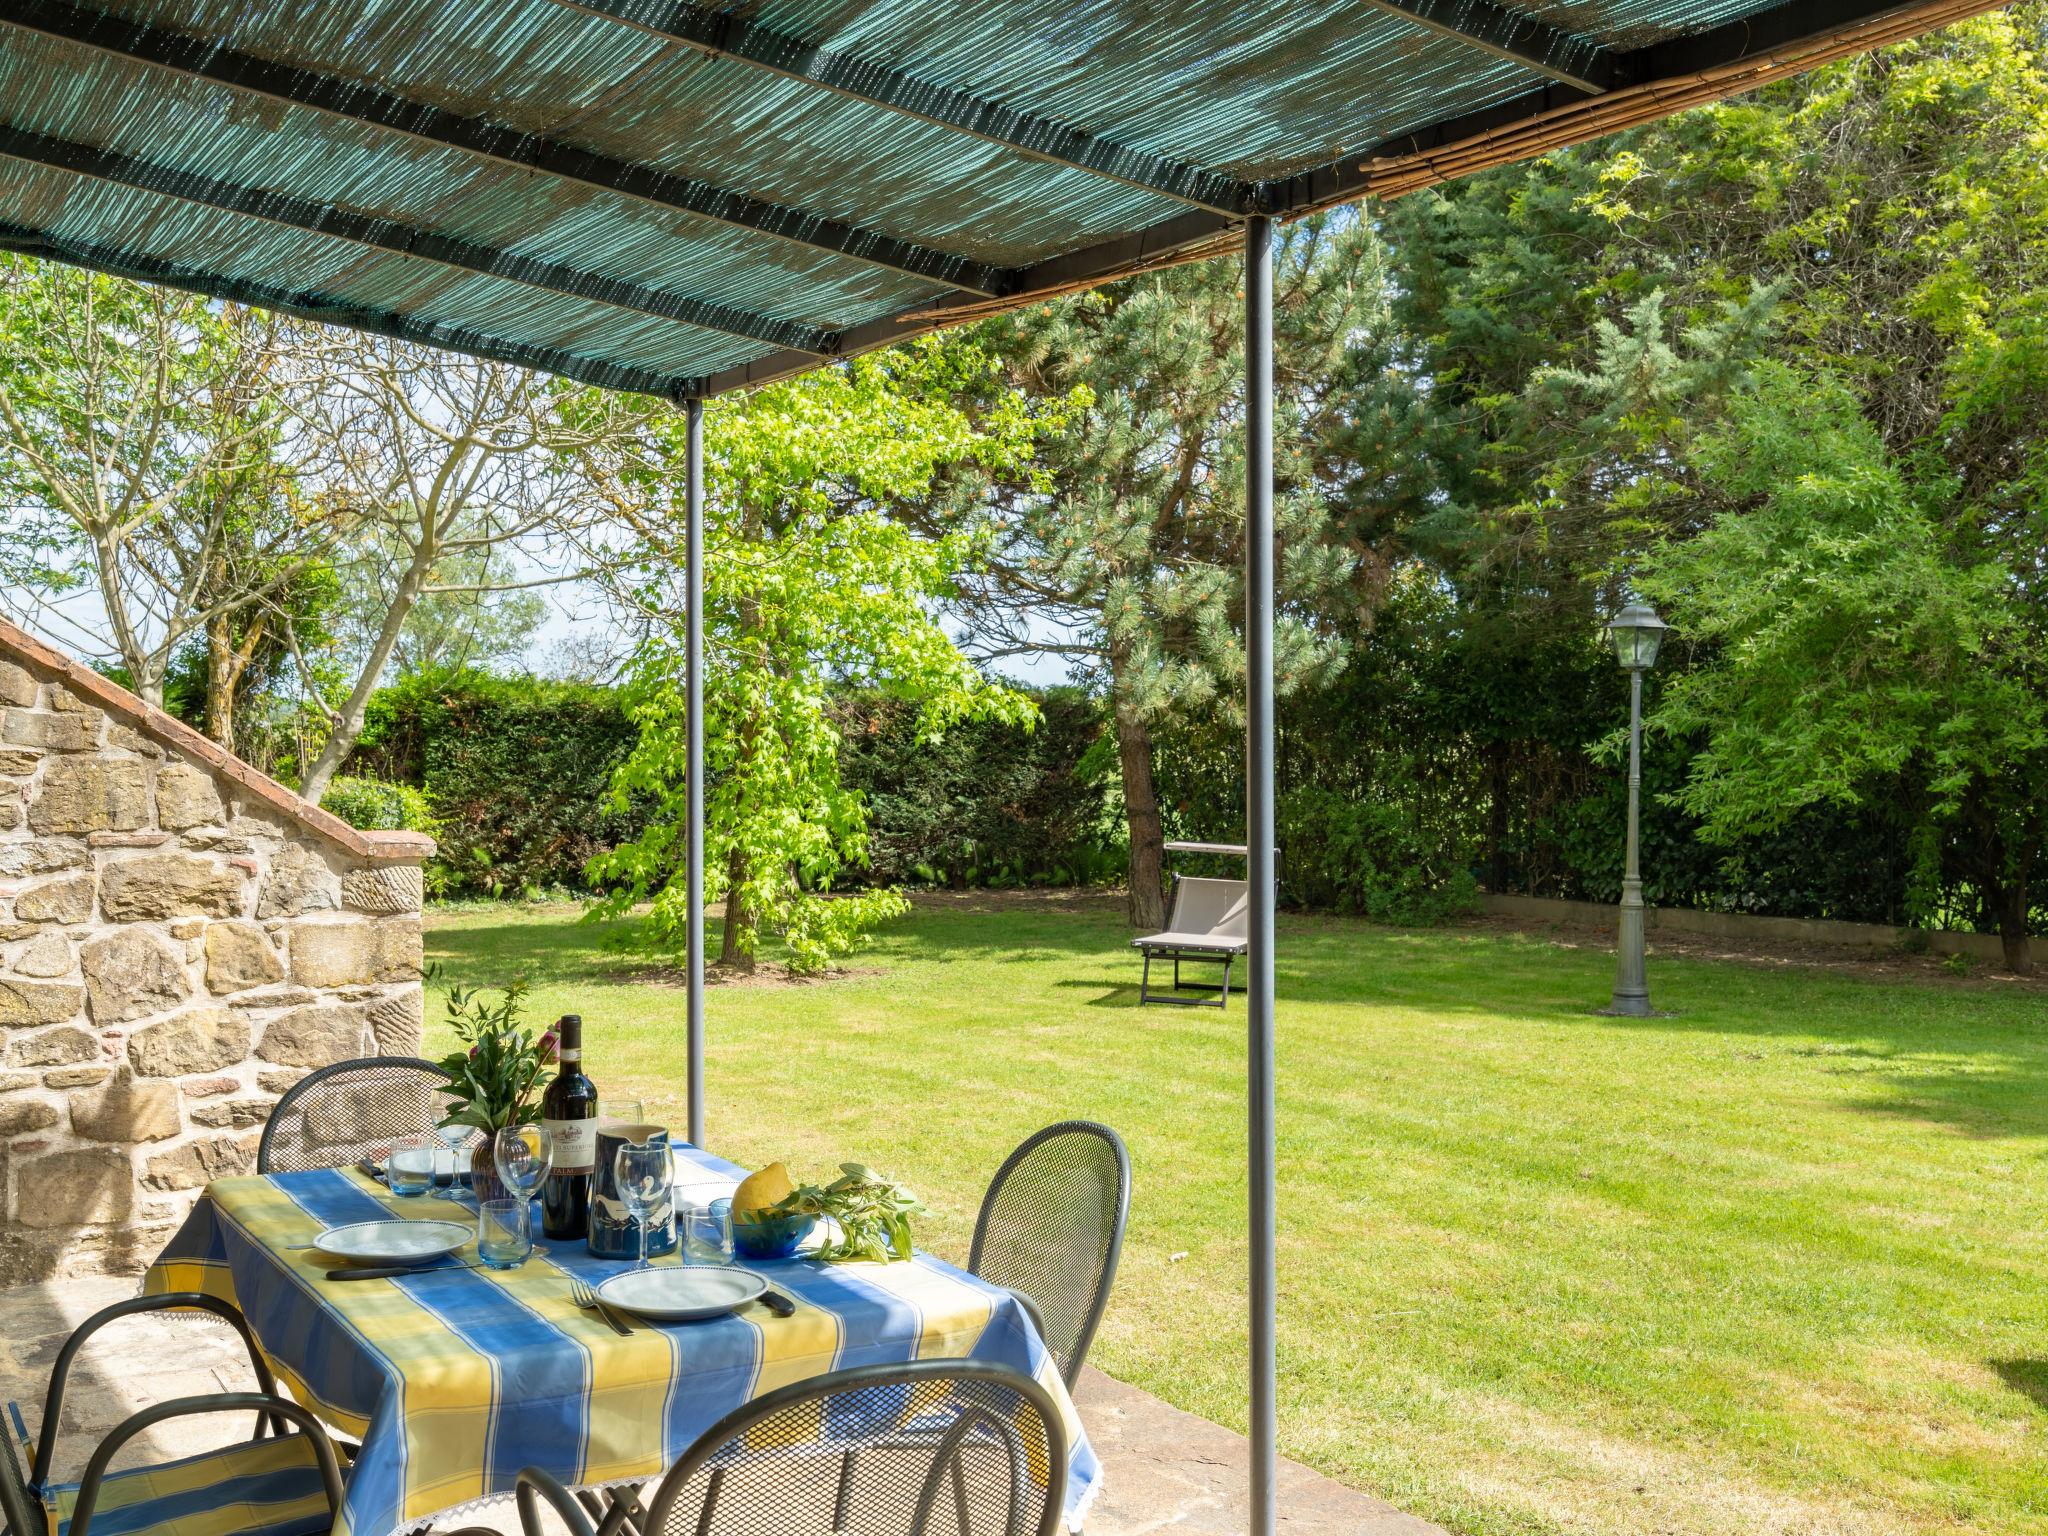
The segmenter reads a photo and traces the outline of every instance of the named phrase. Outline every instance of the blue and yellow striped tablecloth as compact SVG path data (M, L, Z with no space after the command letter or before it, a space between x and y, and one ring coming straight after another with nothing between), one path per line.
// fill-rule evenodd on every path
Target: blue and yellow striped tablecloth
M299 1249L329 1226L399 1215L472 1220L462 1206L421 1198L401 1199L351 1169L216 1181L146 1275L146 1292L199 1291L237 1304L291 1394L361 1442L336 1536L394 1536L430 1519L509 1493L520 1468L536 1464L575 1488L652 1480L717 1419L765 1390L838 1368L927 1357L971 1357L1021 1370L1043 1383L1065 1414L1071 1450L1066 1508L1077 1529L1101 1470L1052 1361L1016 1298L926 1254L909 1263L824 1266L802 1260L760 1266L798 1307L788 1320L755 1306L716 1321L639 1328L623 1339L570 1301L567 1275L595 1282L619 1271L618 1263L592 1258L581 1243L541 1243L531 1261L513 1271L433 1269L402 1278L337 1284L321 1279L329 1260ZM687 1197L730 1191L740 1170L698 1149L677 1146L678 1190Z

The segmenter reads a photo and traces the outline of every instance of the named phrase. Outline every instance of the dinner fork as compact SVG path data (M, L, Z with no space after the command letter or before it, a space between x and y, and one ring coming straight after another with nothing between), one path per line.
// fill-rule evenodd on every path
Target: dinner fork
M587 1283L572 1276L569 1282L572 1302L580 1308L597 1312L610 1327L620 1336L630 1336L633 1330L618 1317L597 1295Z

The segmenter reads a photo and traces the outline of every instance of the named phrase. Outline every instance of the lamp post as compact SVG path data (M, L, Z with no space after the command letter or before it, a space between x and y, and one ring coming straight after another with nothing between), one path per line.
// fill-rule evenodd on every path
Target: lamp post
M1620 912L1617 972L1611 1003L1604 1012L1614 1016L1651 1017L1644 962L1644 920L1639 863L1639 810L1641 771L1641 705L1643 676L1655 663L1667 626L1647 604L1632 601L1608 624L1608 636L1619 665L1629 673L1631 700L1626 861Z

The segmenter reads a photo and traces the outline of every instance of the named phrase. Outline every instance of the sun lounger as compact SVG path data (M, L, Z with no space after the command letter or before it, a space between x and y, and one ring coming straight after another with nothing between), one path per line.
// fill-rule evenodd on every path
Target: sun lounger
M1132 940L1144 957L1140 1002L1222 1007L1227 1004L1231 964L1247 948L1248 881L1174 876L1165 931ZM1222 967L1221 984L1182 981L1182 962L1219 963ZM1153 995L1148 982L1153 959L1173 960L1173 989ZM1195 997L1179 996L1184 990L1216 995Z

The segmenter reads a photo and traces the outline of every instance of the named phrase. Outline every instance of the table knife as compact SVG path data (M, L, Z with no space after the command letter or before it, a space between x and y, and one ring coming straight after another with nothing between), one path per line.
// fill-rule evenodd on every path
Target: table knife
M456 1270L472 1270L480 1267L476 1261L452 1265L410 1266L374 1266L331 1269L324 1274L327 1280L340 1282L407 1277Z

